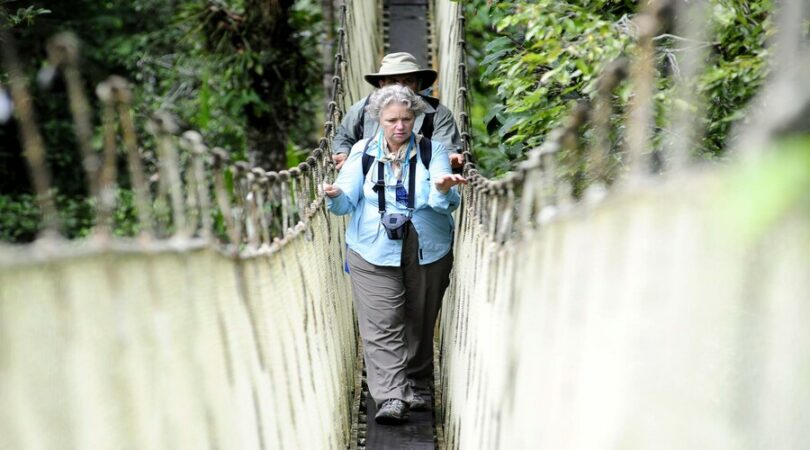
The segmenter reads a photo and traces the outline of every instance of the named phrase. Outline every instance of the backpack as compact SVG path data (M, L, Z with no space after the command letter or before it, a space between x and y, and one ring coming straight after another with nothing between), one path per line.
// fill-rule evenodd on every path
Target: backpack
M420 131L424 137L430 139L434 130L434 120L435 112L431 113L426 113ZM363 138L365 110L369 102L370 96L367 96L363 105L359 119L355 126L354 135L358 137L358 140ZM420 97L434 108L434 110L438 108L440 102L438 99L420 94Z

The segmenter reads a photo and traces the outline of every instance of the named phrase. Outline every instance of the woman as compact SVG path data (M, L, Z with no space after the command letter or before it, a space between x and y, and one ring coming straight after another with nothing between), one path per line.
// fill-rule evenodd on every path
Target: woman
M335 183L324 185L329 210L336 215L352 214L346 236L349 249L347 256L361 336L363 340L368 386L378 408L375 419L378 423L397 424L407 420L409 409L430 409L429 389L432 379L432 362L433 330L452 265L453 220L450 213L458 207L460 199L456 185L466 183L462 175L452 175L447 151L441 143L422 139L413 133L414 119L427 105L407 87L392 85L377 90L370 98L366 113L380 123L381 130L376 137L359 141L354 146Z

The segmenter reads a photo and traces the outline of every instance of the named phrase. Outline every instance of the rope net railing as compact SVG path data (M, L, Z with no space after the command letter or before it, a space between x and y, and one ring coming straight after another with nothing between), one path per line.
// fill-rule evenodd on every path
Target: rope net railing
M568 120L531 153L519 169L496 181L482 176L472 163L464 168L468 181L458 219L454 274L440 319L439 411L441 447L457 449L492 449L697 448L730 449L770 448L801 449L810 445L806 422L810 392L806 381L810 358L810 333L807 329L810 257L809 171L807 141L774 141L775 137L789 135L807 108L808 77L800 75L810 64L806 35L807 3L782 1L780 31L773 42L779 49L773 79L764 90L757 126L750 125L722 168L696 164L688 154L696 134L695 115L672 118L684 139L659 149L652 145L654 37L670 26L687 39L703 32L701 19L670 25L674 16L699 17L703 3L657 1L636 17L638 57L615 61L604 74L596 97L578 106ZM468 156L471 149L463 9L457 2L441 1L436 3L438 47L444 100L456 114ZM590 163L577 169L591 184L581 192L557 175L566 154L589 155ZM634 92L627 120L613 129L612 93L621 83L630 83ZM653 174L654 158L666 168ZM695 72L701 68L685 66L682 70ZM684 84L680 95L692 94Z
M184 449L347 448L350 444L357 368L357 346L348 278L342 271L345 222L327 213L318 186L335 175L331 160L331 139L346 107L367 93L361 75L375 64L381 45L376 2L347 2L342 5L331 100L320 145L297 167L272 173L242 162L229 163L227 150L207 147L204 138L193 130L181 132L170 114L155 112L147 127L155 144L155 174L142 156L133 116L129 83L113 76L96 89L103 108L104 148L100 155L89 144L92 126L78 67L78 42L70 33L57 36L49 44L49 70L64 77L90 192L97 204L95 227L89 238L70 241L61 237L58 215L51 196L51 175L45 166L45 149L34 120L27 84L8 36L2 36L4 61L21 136L43 218L43 234L31 245L0 244L0 449ZM116 159L125 153L138 221L138 236L128 239L113 237L112 220L117 194Z

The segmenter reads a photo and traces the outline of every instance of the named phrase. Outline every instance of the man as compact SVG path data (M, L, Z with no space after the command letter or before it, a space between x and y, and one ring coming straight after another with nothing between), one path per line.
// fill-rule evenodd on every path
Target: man
M431 69L420 69L413 55L405 52L387 54L383 59L378 73L368 74L364 77L366 81L376 88L397 84L405 86L416 92L426 89L434 83L437 77L437 72ZM450 153L451 166L455 169L459 169L463 166L464 158L461 152L460 136L451 111L432 97L422 96L428 105L427 110L416 117L414 127L416 133L444 144ZM362 139L376 136L379 132L379 123L364 112L368 101L368 96L351 106L337 130L333 143L333 159L338 170L342 167L354 143Z

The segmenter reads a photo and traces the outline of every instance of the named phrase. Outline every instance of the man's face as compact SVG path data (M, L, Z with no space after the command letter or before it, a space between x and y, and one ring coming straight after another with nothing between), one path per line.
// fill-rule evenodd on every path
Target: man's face
M411 74L406 74L404 75L395 75L383 77L379 82L379 85L381 88L386 86L398 84L409 88L416 93L419 88L420 80L418 76Z

